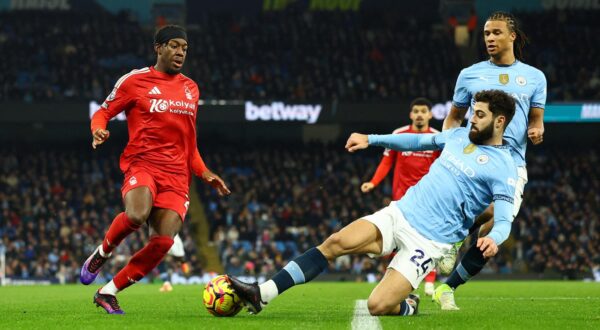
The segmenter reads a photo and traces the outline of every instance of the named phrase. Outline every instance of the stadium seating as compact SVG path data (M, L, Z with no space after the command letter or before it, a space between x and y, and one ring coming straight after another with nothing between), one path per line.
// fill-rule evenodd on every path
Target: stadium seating
M198 25L189 28L190 47L185 72L199 83L204 99L242 100L247 99L378 101L405 99L417 95L426 95L435 101L445 101L451 97L456 77L461 67L459 53L449 35L442 29L434 29L431 23L416 20L398 21L380 13L364 13L320 12L299 14L291 10L254 16L204 15ZM4 56L0 66L0 102L9 100L26 102L104 99L118 78L132 69L153 64L152 34L125 14L113 16L107 13L71 13L31 11L0 12L0 51ZM544 71L548 79L548 96L550 101L599 99L600 71L598 67L598 49L593 46L600 27L593 18L594 12L572 10L517 14L532 42L526 49L526 61ZM346 29L331 29L330 26L344 26ZM18 24L25 19L32 24ZM549 34L547 28L555 29Z
M211 237L218 247L221 259L228 273L248 275L268 275L281 268L290 258L321 242L328 236L353 220L377 210L389 202L390 188L389 179L368 195L360 193L359 185L372 174L379 160L379 152L347 155L340 146L319 143L282 145L270 144L250 148L243 145L222 143L217 150L206 149L207 161L216 172L221 173L232 189L232 195L226 199L216 198L214 191L206 185L197 185L210 223ZM17 150L0 149L0 238L7 248L7 275L19 278L49 278L59 282L73 282L77 280L80 264L101 240L114 215L122 210L120 194L121 177L116 150L105 150L106 154L97 155L85 150ZM591 276L591 268L598 264L600 252L595 244L600 238L600 226L597 209L600 178L595 170L600 164L599 156L595 151L567 150L558 147L529 151L529 180L522 209L514 223L512 237L485 271L489 273L529 272L534 273L557 272L568 278ZM341 257L329 269L329 273L349 273L376 278L385 270L385 262L363 256ZM132 236L115 251L117 255L102 274L107 279L147 240L147 230L143 229ZM190 236L191 224L187 222L182 234L194 274L201 275L202 269L195 256L196 245Z
M37 149L25 150L20 148L18 153L14 150L0 150L0 242L5 245L7 263L6 276L24 279L49 279L62 283L74 282L78 280L80 265L101 241L114 216L122 210L120 191L122 176L118 166L118 151L98 157L87 150L52 150L46 151ZM118 271L130 255L142 247L147 240L148 230L144 228L131 236L117 248L109 266L103 270L102 277L109 278ZM196 246L188 234L192 230L189 225L184 227L182 235L186 249L191 256L189 261L194 272L200 272L200 267L195 256ZM177 265L171 265L171 269L178 269Z
M360 194L360 183L370 178L379 159L378 154L362 155L343 154L338 145L307 145L250 147L236 146L219 146L220 153L211 161L233 188L232 196L224 200L217 199L208 187L200 187L211 226L211 236L220 247L222 262L228 266L234 258L234 266L230 269L236 273L264 275L286 264L290 257L322 242L324 238L353 220L387 205L390 192L390 181L367 195ZM514 222L512 238L506 243L501 254L485 269L487 273L557 272L568 278L591 276L591 269L598 264L600 252L593 242L600 238L600 226L597 213L599 177L593 170L598 164L598 154L584 150L568 151L558 148L530 150L529 165L529 180L520 214ZM370 272L380 276L386 264L365 257L353 256L341 258L330 268L329 272L349 272L366 275Z

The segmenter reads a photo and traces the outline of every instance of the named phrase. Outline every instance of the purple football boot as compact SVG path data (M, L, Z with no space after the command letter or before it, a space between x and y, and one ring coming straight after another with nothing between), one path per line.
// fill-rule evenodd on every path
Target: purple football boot
M99 246L90 257L86 260L81 269L80 276L80 282L85 285L88 285L94 281L103 265L108 259L101 256L99 250L101 246Z
M105 309L108 314L125 314L125 312L121 309L115 296L107 294L101 294L99 289L95 295L93 301L97 306Z

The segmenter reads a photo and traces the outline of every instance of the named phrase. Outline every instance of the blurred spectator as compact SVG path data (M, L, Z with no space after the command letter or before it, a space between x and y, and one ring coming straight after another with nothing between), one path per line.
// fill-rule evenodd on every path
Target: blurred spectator
M430 87L439 91L439 101L450 98L452 84L460 68L458 54L448 36L436 30L430 22L399 20L391 13L302 12L288 10L279 12L244 16L204 14L198 25L189 27L190 47L185 71L199 83L204 99L316 100L337 99L352 101L404 99L418 94L426 95ZM155 64L155 56L152 50L152 32L143 28L126 14L32 11L0 12L0 52L4 55L0 67L0 101L19 101L30 102L76 100L80 101L101 100L108 95L117 79L133 69Z
M210 226L210 236L218 248L219 257L228 273L242 275L267 276L280 269L297 254L319 244L331 234L354 220L377 210L389 203L390 182L386 181L370 194L362 194L358 186L366 179L363 175L374 172L381 154L376 149L357 154L345 153L339 144L307 143L258 143L250 146L221 142L206 145L207 162L233 187L230 198L217 198L213 189L206 185L197 185ZM77 282L81 264L105 235L96 228L107 228L114 215L122 210L120 192L122 175L118 167L117 151L107 149L97 151L51 148L43 149L11 148L7 146L0 150L0 240L6 248L7 277L24 279L44 278L63 283ZM521 210L514 222L511 237L486 269L487 273L558 273L565 278L598 277L600 260L600 224L598 211L600 207L600 160L597 150L554 147L532 149L528 154L529 181ZM385 271L387 259L371 259L365 256L341 257L329 266L329 273L358 274L364 280L377 280ZM132 235L115 250L115 255L103 270L101 280L110 278L148 238L148 230L140 230ZM196 255L197 245L191 238L194 223L187 221L181 233L194 276L202 276L202 268ZM178 265L169 259L159 272L178 271Z
M266 275L284 265L297 254L319 244L328 236L354 220L371 213L390 202L383 197L390 191L389 182L370 194L362 195L358 187L364 173L372 173L380 155L367 153L350 155L339 151L337 145L315 144L279 146L271 143L258 147L247 148L242 145L219 145L219 149L207 152L213 156L211 163L235 189L229 199L219 201L208 187L200 186L211 228L211 235L220 248L223 262L227 264L232 257L240 258L235 267L248 262L252 263L256 274ZM521 212L514 222L512 237L486 270L490 273L532 272L536 273L557 272L566 278L586 276L590 277L600 255L600 250L594 244L600 237L600 227L598 220L600 178L596 170L599 162L597 151L556 149L532 150L529 155L529 179ZM371 260L364 256L343 257L330 265L329 272L349 272L365 275L368 271L380 276L385 269L386 260Z
M293 9L252 15L214 14L200 13L199 24L187 27L190 45L185 71L198 82L204 99L254 100L293 100L393 101L406 99L415 95L428 95L435 101L445 101L451 98L456 77L462 66L453 38L430 21L398 19L394 12L299 12ZM101 101L108 95L117 79L133 69L155 64L155 56L152 47L152 31L143 28L126 14L32 11L0 12L0 53L4 54L0 67L0 101ZM548 78L548 101L600 100L600 56L595 37L600 33L600 26L593 11L574 10L556 11L515 13L532 43L526 48L526 62L542 70ZM477 35L477 17L473 12L467 22L470 38L483 42ZM459 22L451 16L447 22L453 29ZM479 45L481 58L486 58L485 47Z
M478 35L477 31L479 28L477 15L475 10L474 7L471 11L470 15L467 22L467 27L469 34L469 43L473 45L475 38L475 36Z
M102 154L92 153L88 150L56 150L19 148L18 153L13 150L0 149L0 241L6 248L6 276L21 279L51 279L63 284L78 281L81 264L101 241L105 234L96 228L107 228L115 214L122 212L121 191L122 174L118 167L118 152L113 152ZM110 278L148 238L148 231L143 229L131 235L115 251L115 255L103 270L101 278ZM190 238L191 225L188 221L181 234L187 252L190 256L193 271L198 271L199 265L195 257L197 246ZM178 269L177 263L173 263L171 268Z

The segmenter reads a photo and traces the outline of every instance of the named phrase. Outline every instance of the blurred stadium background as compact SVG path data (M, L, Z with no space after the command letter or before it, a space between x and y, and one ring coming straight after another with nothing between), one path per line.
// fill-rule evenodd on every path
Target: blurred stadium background
M261 278L272 274L294 257L353 220L383 207L391 193L391 176L371 194L361 194L360 183L370 179L380 159L380 149L352 155L345 153L342 143L351 131L387 133L408 123L408 105L414 97L425 96L435 101L433 127L439 129L449 107L458 71L485 57L480 30L489 12L501 9L514 11L531 41L525 52L525 62L543 70L548 80L545 142L528 150L529 184L510 238L478 278L600 280L600 91L599 2L570 0L495 1L477 0L421 0L417 9L413 2L386 0L157 0L135 1L93 0L0 0L0 237L1 284L77 283L80 265L101 240L112 219L122 208L118 157L128 138L124 117L110 123L111 139L96 152L90 148L89 118L120 76L133 69L155 64L151 38L156 27L169 23L181 24L188 29L190 49L184 72L200 85L202 102L198 117L198 146L207 164L229 184L233 195L222 200L202 182L193 182L190 211L182 233L192 272L185 274L169 258L146 281L170 278L173 283L201 283L216 272ZM339 258L321 279L375 281L384 273L385 261L355 256ZM99 280L104 282L147 240L147 232L142 229L122 244ZM274 108L290 110L287 119L272 115Z

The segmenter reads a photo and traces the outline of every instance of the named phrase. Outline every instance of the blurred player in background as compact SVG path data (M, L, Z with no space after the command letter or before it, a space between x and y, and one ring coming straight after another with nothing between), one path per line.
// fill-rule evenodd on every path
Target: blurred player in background
M196 140L196 118L199 95L197 83L180 73L186 58L188 45L186 31L178 26L169 25L162 28L155 33L154 48L157 55L157 61L155 66L132 71L119 79L113 90L93 117L91 123L94 149L108 139L110 133L106 129L108 121L122 111L126 112L129 137L129 141L120 159L120 166L125 176L122 189L125 211L115 217L103 241L82 266L80 281L87 285L93 282L101 268L124 238L141 227L144 223L148 223L151 235L148 244L134 255L129 262L111 281L96 292L94 302L111 314L123 314L116 298L117 293L140 280L158 265L173 245L173 238L181 229L189 204L189 188L193 173L216 189L221 196L231 193L221 178L207 169L197 149Z
M327 268L328 264L340 256L350 254L368 254L373 257L388 255L394 248L398 250L381 281L372 291L367 303L370 315L413 315L418 313L418 296L410 294L419 284L440 258L450 251L454 243L464 240L474 222L475 216L482 213L489 205L491 201L495 201L494 215L496 220L490 234L478 239L477 246L485 257L494 256L498 250L497 246L509 236L513 215L517 170L509 148L502 139L504 131L515 113L515 101L503 91L493 90L476 93L475 114L470 118L471 128L458 128L435 134L404 134L374 135L352 134L346 144L346 149L351 152L366 148L370 145L381 146L401 151L416 150L444 150L431 167L429 172L399 200L373 214L357 220L330 236L320 245L295 258L269 280L260 285L244 283L232 276L228 277L233 288L254 314L260 312L264 306L291 287L310 281Z
M402 198L408 189L417 183L424 175L428 173L431 165L439 156L441 152L432 150L399 152L385 148L382 159L372 179L368 182L361 184L361 192L367 193L374 189L386 176L393 166L394 170L392 188L392 200L398 200ZM410 112L411 125L404 126L394 130L392 134L415 133L436 133L440 132L428 125L432 117L431 109L432 105L428 99L420 97L412 101L409 108ZM434 291L434 284L437 272L434 268L425 278L425 294L432 295Z
M174 242L167 254L173 257L174 260L178 265L181 269L181 271L184 275L188 275L190 271L190 267L186 260L186 256L183 242L179 234L178 234L173 238ZM168 278L163 284L159 290L161 292L169 292L173 291L173 286Z
M462 70L457 80L451 110L444 122L443 129L447 130L461 125L470 106L474 104L474 95L479 91L489 89L498 89L509 93L516 100L516 115L505 131L504 138L511 147L514 160L518 168L517 196L514 206L514 217L518 212L521 204L524 187L528 180L525 158L528 137L535 146L543 141L544 127L543 120L547 86L545 75L539 70L520 61L523 57L522 52L527 40L513 15L503 12L494 12L486 21L483 32L487 52L490 58ZM434 299L445 310L457 310L453 290L480 272L488 260L474 244L467 251L461 261L445 283L435 289ZM486 235L493 222L493 204L475 220L475 227L482 225L479 236Z

